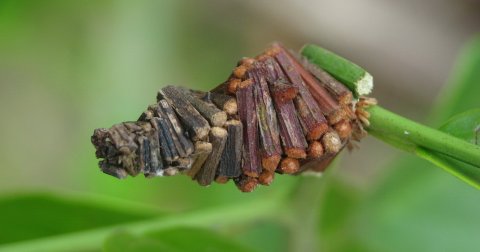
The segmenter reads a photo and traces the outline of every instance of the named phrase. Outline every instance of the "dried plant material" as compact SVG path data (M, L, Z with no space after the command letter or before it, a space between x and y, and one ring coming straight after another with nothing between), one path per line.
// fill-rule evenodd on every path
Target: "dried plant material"
M294 105L292 101L284 102L279 102L277 99L278 96L274 93L273 95L274 99L274 104L278 119L280 136L284 150L287 156L294 158L306 158L306 153L307 143L305 138L302 132L302 128L297 116L296 111ZM271 90L274 92L276 90Z
M160 143L162 156L166 162L171 164L179 158L179 157L170 129L168 124L165 118L161 117L156 117L151 120L152 124L158 133L158 138Z
M169 104L176 112L180 118L185 128L189 133L193 141L201 140L206 138L210 130L210 127L208 122L190 103L184 92L182 92L179 88L172 86L168 86L163 88L159 91L159 95L158 100L165 99Z
M143 143L140 149L140 163L143 164L143 172L145 177L162 176L164 167L163 163L163 159L160 152L160 147L158 137L156 134L151 134L147 137L143 138Z
M241 122L237 120L228 120L225 125L228 134L224 150L221 156L220 163L216 173L217 177L230 178L238 177L242 173L241 166L242 160L243 138L243 128Z
M297 174L310 171L321 172L345 146L351 146L367 133L362 127L368 125L369 114L365 109L376 101L362 96L358 102L352 101L352 93L322 69L318 69L277 44L255 58L243 58L226 81L209 92L191 90L167 85L159 91L156 104L150 105L137 121L117 124L108 129L96 129L91 139L96 149L96 156L101 159L99 166L104 173L120 178L137 175L142 173L147 177L187 174L204 187L214 182L225 185L231 178L241 192L251 192L259 185L271 185L276 173L287 174Z
M240 79L244 77L245 74L248 69L245 65L241 65L237 67L233 70L233 74L235 77Z
M342 143L339 136L334 130L327 132L322 138L321 140L325 151L326 153L331 154L338 153L342 147Z
M208 142L200 141L199 141L195 143L195 150L192 156L193 160L194 160L192 165L190 169L186 171L187 175L193 178L198 172L202 167L208 157L212 151L212 144Z
M352 126L349 120L342 120L334 125L333 128L338 134L340 138L340 139L345 140L349 138L351 136L352 132Z
M207 158L205 162L199 172L195 175L195 179L197 180L200 185L205 186L210 185L213 180L214 180L216 171L222 154L224 149L227 138L227 132L225 129L218 127L213 127L210 132L209 139L212 145L212 151Z
M166 100L158 100L158 105L161 110L168 119L169 123L175 132L174 134L177 140L176 142L177 150L180 154L181 157L185 157L191 155L194 149L193 143L185 136L185 132L178 119L175 113Z
M176 161L173 164L174 168L175 167L181 172L191 169L194 160L190 157L183 157L185 158L180 158Z
M245 175L241 175L241 176L234 179L235 184L240 191L245 192L250 192L254 191L258 184L258 179L253 177L250 177Z
M230 178L223 176L219 176L215 178L215 182L219 184L226 184L230 179Z
M270 89L272 90L272 94L275 95L275 100L279 103L285 103L292 100L296 97L298 93L298 89L285 81L286 80L279 79L279 80L275 82L270 85Z
M225 94L212 92L214 93L209 93L210 100L218 107L222 109L224 111L229 115L233 115L237 114L238 108L236 98Z
M275 171L263 170L258 179L258 183L262 185L268 186L273 182L275 175Z
M253 67L247 72L249 78L253 80L254 93L257 115L259 126L262 163L263 168L270 171L275 171L281 158L282 151L281 147L277 117L272 101L266 80L263 76L261 67L259 64L253 63Z
M326 85L321 82L317 79L309 72L292 56L282 48L283 47L278 46L278 50L282 52L291 60L292 64L301 76L309 90L311 94L317 102L319 107L326 116L330 124L334 124L347 117L345 111L341 107L339 101L334 99L331 94L325 87ZM352 93L350 92L346 94L350 99L347 104L351 102ZM331 85L334 80L332 77L332 80L328 79Z
M235 78L233 78L228 81L227 88L226 87L227 92L231 94L235 94L241 82L241 79Z
M222 111L213 104L205 101L201 99L194 95L191 91L184 88L176 88L183 93L186 100L191 104L192 104L195 109L209 122L211 126L215 126L220 127L226 122L227 118L226 112Z
M163 175L166 176L174 176L180 173L178 168L176 167L169 167L165 169Z
M261 172L259 152L258 120L256 111L257 107L255 102L253 81L249 80L250 81L243 81L240 85L237 91L237 102L239 106L239 118L243 126L243 172L250 177L258 177L259 173Z
M275 58L290 81L298 90L299 94L294 101L307 136L308 140L314 140L319 139L328 128L327 122L318 104L315 100L303 81L302 77L296 68L293 62L282 48L274 44L268 53L275 57Z
M340 105L347 105L352 103L353 99L353 95L351 91L327 72L311 63L306 59L302 56L297 53L288 50L289 55L302 65L300 68L302 68L314 76L318 79L320 84L338 101Z
M284 174L293 174L300 170L300 164L298 160L296 159L287 157L287 158L282 159L282 160L277 170L277 172Z
M324 149L322 144L318 141L314 141L310 143L308 149L308 153L307 157L310 159L316 159L322 157L324 154Z

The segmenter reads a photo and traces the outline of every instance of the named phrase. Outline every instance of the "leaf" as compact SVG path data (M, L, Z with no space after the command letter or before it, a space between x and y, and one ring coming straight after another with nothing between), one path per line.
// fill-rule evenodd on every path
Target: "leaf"
M206 229L187 227L177 227L175 228L162 230L154 232L150 232L144 235L135 236L124 232L117 233L107 239L104 248L104 252L155 251L162 251L203 252L220 252L224 251L235 252L248 252L252 250L245 247L225 236L220 235L216 233Z
M121 231L113 234L105 240L103 248L103 252L131 252L142 251L147 252L152 251L167 251L171 252L180 251L179 249L173 248L165 244L158 240L143 236L136 236L125 231Z
M448 156L427 150L422 148L422 149L417 150L417 154L449 172L478 189L480 189L480 168L454 159ZM474 109L455 116L442 126L440 130L471 143L477 144L480 126L480 109Z
M479 98L480 90L480 34L479 34L467 43L460 53L448 82L448 84L442 91L440 97L439 95L438 103L433 112L430 120L437 125L444 122L455 115L471 109L480 108L480 102Z
M135 221L143 220L155 216L159 216L149 211L138 211L128 210L126 202L123 208L114 208L103 205L99 202L97 203L92 199L88 201L83 201L72 199L63 198L49 194L42 194L38 193L12 196L6 198L0 199L0 244L3 244L39 238L68 233Z
M237 224L247 224L264 216L269 216L278 205L273 199L259 201L245 202L230 206L219 208L214 208L183 213L164 215L160 214L158 218L147 218L136 220L132 220L127 223L111 223L111 225L107 225L84 230L79 230L69 233L62 233L57 235L37 238L18 242L0 245L0 252L9 251L82 251L98 249L103 244L104 240L114 232L120 230L127 230L135 235L141 235L154 230L169 229L180 226L211 227L213 222L219 227ZM150 208L140 207L123 202L124 207L123 210L115 210L119 204L115 208L109 207L111 202L104 203L88 200L85 204L101 212L102 208L113 209L113 212L132 212L134 215L138 213L142 214L153 212ZM74 209L70 209L75 215L71 216L67 213L58 213L59 217L67 215L69 220L77 217L83 217L83 213L79 213ZM82 218L82 222L86 222L93 226L96 223L88 223L96 220L96 218L86 219ZM81 202L74 201L74 208ZM29 215L28 209L26 209L22 213ZM58 222L58 219L53 219L52 223ZM30 206L30 209L35 209L36 206ZM63 211L69 211L69 209L63 209ZM45 224L43 227L50 227ZM84 209L81 205L79 209ZM107 214L104 218L109 218ZM31 228L29 226L21 228ZM197 234L196 237L202 237Z
M442 126L439 129L454 136L465 140L473 144L479 145L480 138L480 109L473 109L462 113L455 116L449 120Z
M227 234L240 243L248 245L249 248L254 248L258 251L267 252L287 252L291 246L291 230L289 230L287 226L277 220L261 220L251 224L238 227L230 227Z

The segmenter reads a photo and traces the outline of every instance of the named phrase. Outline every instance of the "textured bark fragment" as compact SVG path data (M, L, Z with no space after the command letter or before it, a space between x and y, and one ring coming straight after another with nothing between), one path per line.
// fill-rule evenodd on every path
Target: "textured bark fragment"
M157 132L159 140L159 143L161 147L160 149L163 159L169 164L177 160L179 157L171 132L171 130L167 121L164 117L154 117L151 121L155 128Z
M215 105L224 111L229 115L235 115L238 111L237 101L236 101L235 97L220 93L212 92L213 93L209 93L210 99Z
M340 99L349 99L345 104L345 105L351 102L352 98L352 94L345 86L334 79L322 70L315 71L323 80L328 81L329 85L325 84L321 81L313 76L311 72L307 71L299 61L298 61L281 46L277 46L276 49L280 52L276 55L283 55L290 59L291 65L300 75L313 97L316 101L321 111L326 114L327 117L330 124L334 124L347 117L344 110L343 111L340 105ZM326 85L340 92L341 89L346 92L342 98L340 97L334 99L331 92L327 91ZM320 71L324 72L324 74L320 73Z
M160 148L158 135L154 131L151 135L150 133L147 138L145 138L143 143L144 145L145 157L148 153L150 159L149 168L144 170L144 176L147 177L162 176L163 174L164 165L163 163L163 159L160 152Z
M127 154L134 152L138 147L134 140L136 136L132 133L125 127L124 122L119 124L114 125L110 128L109 133L110 139L117 149L119 151L122 153Z
M177 145L177 150L183 149L182 150L184 151L179 151L181 157L186 157L192 154L194 149L194 147L192 141L186 137L185 132L177 117L175 113L171 107L166 100L163 99L158 102L159 106L163 112L166 116L170 125L174 129L176 138L177 138L180 145L178 147Z
M256 112L257 108L254 97L254 89L251 80L242 82L237 91L237 101L239 109L239 117L243 127L243 138L244 142L243 147L243 164L242 169L244 173L251 177L258 177L261 171L259 153L258 119Z
M212 145L212 151L207 158L205 162L199 172L195 175L195 179L197 180L200 185L205 186L210 185L214 179L217 168L220 161L221 156L223 152L227 138L227 132L225 129L218 127L213 127L210 132L209 136L209 140Z
M192 140L196 141L205 139L208 135L210 128L208 121L198 112L188 100L184 93L179 88L172 86L168 86L161 89L157 98L158 100L165 99L168 103L174 109L181 120L186 129L189 133Z
M326 119L322 114L322 122L319 122L312 116L311 111L309 106L303 98L298 96L294 99L294 103L298 113L303 128L308 140L316 140L320 138L328 129L328 125Z
M319 139L324 134L328 128L327 122L318 104L313 97L309 90L304 83L302 77L287 54L281 47L274 45L269 53L273 55L294 87L298 88L299 94L295 99L295 104L308 139L313 140Z
M260 135L260 141L262 161L262 167L270 171L275 171L281 158L282 151L281 147L277 117L272 101L266 80L265 79L260 65L254 63L252 68L247 72L247 76L254 81L253 87L254 89L254 95Z
M305 69L318 79L320 84L329 91L330 94L338 101L340 105L347 105L351 103L353 99L353 95L351 91L343 84L337 80L328 73L322 69L309 62L308 60L297 53L291 52L293 51L288 51L289 55L302 65L304 69Z
M190 169L185 172L187 175L193 178L198 172L202 167L209 155L212 151L212 144L208 142L201 141L197 141L195 144L195 150L193 154L192 155L193 162Z
M184 157L179 159L173 163L173 166L177 168L180 171L185 171L191 169L194 160L190 157Z
M216 175L219 178L223 177L228 178L238 177L242 173L241 166L242 160L243 138L243 127L239 120L228 120L225 125L228 135L227 140L225 146Z
M151 148L153 143L151 143L149 138L157 132L151 128L150 122L126 122L114 125L109 129L96 129L92 138L92 142L96 148L96 154L98 158L104 158L99 163L101 170L105 173L119 178L123 178L127 175L135 176L142 172L149 172L153 169L161 169L158 158L156 152L152 152Z
M281 102L277 100L277 96L274 89L272 89L274 101L274 105L277 113L278 118L278 122L280 135L284 149L285 154L290 157L295 158L306 158L306 153L307 143L305 138L302 132L302 127L297 117L296 111L294 105L292 101L285 102Z
M182 92L187 101L206 119L207 119L211 126L215 126L220 127L226 122L227 118L226 112L221 110L211 103L201 99L193 94L190 90L183 88L176 88L181 92Z
M284 103L292 100L296 97L298 93L298 89L285 81L286 80L279 79L279 80L271 84L272 95L276 95L275 100L276 100L280 103Z
M167 142L168 146L160 146L164 148L168 147L174 159L167 161L171 163L179 158L177 157L186 157L187 155L173 125L170 121L167 115L160 106L157 106L155 116L152 120L156 120L156 121L159 126L159 130L163 130L163 135L167 138ZM165 102L164 100L161 101Z

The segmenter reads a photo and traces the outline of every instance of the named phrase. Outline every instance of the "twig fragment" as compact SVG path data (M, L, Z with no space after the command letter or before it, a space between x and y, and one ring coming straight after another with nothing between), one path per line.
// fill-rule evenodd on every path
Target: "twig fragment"
M197 180L200 185L205 186L210 185L213 180L214 180L216 171L222 154L224 149L227 138L227 132L225 129L218 127L213 127L210 132L209 139L212 145L212 151L207 158L205 162L199 172L195 175L195 179Z
M174 109L191 136L193 141L202 140L206 138L210 129L210 126L208 122L192 105L189 101L189 98L179 88L172 86L166 86L159 91L158 100L165 99L169 104Z

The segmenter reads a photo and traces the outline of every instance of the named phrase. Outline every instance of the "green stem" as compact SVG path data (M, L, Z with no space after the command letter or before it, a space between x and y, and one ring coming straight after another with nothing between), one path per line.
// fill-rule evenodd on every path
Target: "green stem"
M440 131L412 121L389 111L379 106L373 106L367 109L370 113L370 125L367 129L371 134L397 147L408 151L415 152L418 146L444 154L456 159L480 168L480 146L471 144L465 141Z
M205 227L215 225L226 225L234 223L243 223L254 219L271 217L278 207L278 200L262 200L225 207L221 209L211 209L203 211L188 213L181 213L167 217L142 221L128 224L114 226L87 231L65 234L54 237L48 237L30 241L21 242L0 246L0 252L7 251L77 251L98 250L101 246L104 240L116 230L127 230L134 234L141 234L151 231L155 231L177 226L187 225L190 226L201 226Z

